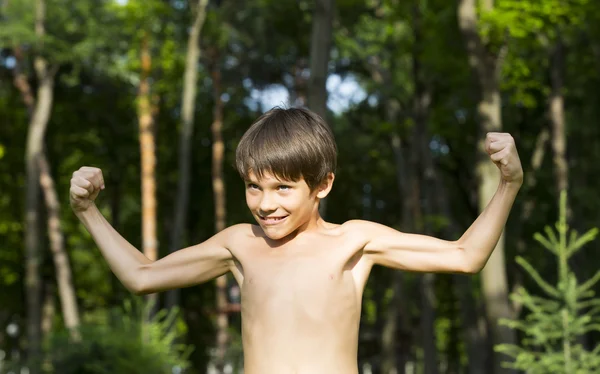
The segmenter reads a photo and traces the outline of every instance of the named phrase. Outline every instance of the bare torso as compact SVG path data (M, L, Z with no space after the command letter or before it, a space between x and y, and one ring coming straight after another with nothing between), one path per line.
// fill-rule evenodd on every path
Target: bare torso
M316 232L306 233L280 246L273 246L262 236L259 227L248 225L248 235L242 235L230 249L237 261L237 271L233 272L242 288L242 334L246 374L282 374L357 373L357 350L362 292L369 270L365 263L361 262L362 244L350 233L345 233L341 226L328 225L326 229Z

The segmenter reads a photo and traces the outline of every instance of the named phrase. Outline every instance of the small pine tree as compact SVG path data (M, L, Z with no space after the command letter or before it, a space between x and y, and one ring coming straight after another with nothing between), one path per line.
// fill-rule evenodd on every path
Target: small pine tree
M545 296L537 296L522 287L512 294L511 298L522 305L528 312L523 320L502 320L501 323L513 329L520 330L524 335L520 346L505 344L496 346L496 351L506 354L515 360L506 367L522 370L529 374L588 374L600 372L600 344L591 351L587 351L577 340L589 331L600 331L600 298L596 298L592 288L600 279L600 271L587 281L580 284L573 271L569 268L568 259L585 244L595 239L599 229L593 229L580 236L573 230L569 230L566 220L566 193L562 192L560 199L560 215L554 231L550 226L545 228L546 236L536 232L534 239L558 258L558 281L556 286L549 284L531 264L520 256L516 258L517 263L528 273L542 290Z

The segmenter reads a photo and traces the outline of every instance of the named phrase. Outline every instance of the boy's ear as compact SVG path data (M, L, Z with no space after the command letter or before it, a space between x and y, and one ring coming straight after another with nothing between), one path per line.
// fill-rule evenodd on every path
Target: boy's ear
M335 177L334 173L330 172L326 177L324 181L321 183L317 189L317 194L316 196L320 199L324 199L328 194L331 191L332 187Z

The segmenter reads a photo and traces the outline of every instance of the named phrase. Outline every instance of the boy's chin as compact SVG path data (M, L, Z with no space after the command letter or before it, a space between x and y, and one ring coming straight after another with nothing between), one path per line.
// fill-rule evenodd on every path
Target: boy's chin
M284 238L290 234L291 233L286 231L272 230L273 229L266 227L268 228L263 227L263 231L268 238L272 240L279 240Z
M263 226L261 226L262 229L264 233L269 239L274 240L280 240L285 238L290 235L293 231L293 230L286 229L273 227Z

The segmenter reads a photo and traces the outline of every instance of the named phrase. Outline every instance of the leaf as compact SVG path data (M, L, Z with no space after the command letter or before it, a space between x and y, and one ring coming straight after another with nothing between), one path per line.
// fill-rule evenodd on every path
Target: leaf
M598 271L593 277L578 287L576 292L579 293L583 293L587 291L592 287L599 281L600 281L600 271Z
M527 262L524 258L519 256L516 258L516 262L523 267L536 282L548 295L558 298L560 298L560 294L558 290L545 281L539 273L534 269L532 265Z
M551 252L556 254L558 253L556 248L555 239L553 240L551 239L549 240L539 233L535 233L534 235L534 239L544 246L545 248Z
M573 243L571 243L568 247L567 256L570 257L570 255L587 243L594 240L598 234L599 231L598 228L594 228L589 230Z
M594 300L583 301L585 302L580 302L578 305L578 309L584 309L593 306L600 306L600 299L592 299Z

